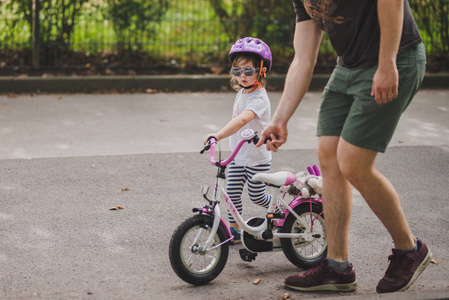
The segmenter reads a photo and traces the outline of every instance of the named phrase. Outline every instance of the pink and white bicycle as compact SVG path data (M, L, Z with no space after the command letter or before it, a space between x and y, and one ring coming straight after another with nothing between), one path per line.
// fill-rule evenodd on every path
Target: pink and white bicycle
M210 149L210 162L218 168L215 187L210 200L207 195L209 190L207 186L202 186L202 194L208 203L201 208L194 208L193 212L197 214L187 219L173 233L169 247L169 255L172 268L179 277L186 282L195 285L201 285L210 282L221 273L227 262L229 251L229 245L233 239L229 227L222 217L219 204L222 199L240 227L242 243L245 248L240 250L240 255L243 260L250 262L254 260L258 252L283 251L290 262L301 268L307 269L325 257L327 253L327 243L324 218L321 198L316 196L307 198L302 197L300 193L291 199L288 194L279 189L283 186L288 186L296 181L295 174L285 171L273 173L262 173L254 175L253 180L263 182L277 190L271 201L264 217L253 217L245 222L236 209L225 190L226 168L232 161L244 143L257 143L259 139L254 131L248 129L243 132L241 140L228 159L215 161L216 140L212 137L201 153ZM318 166L308 167L309 174L320 176Z

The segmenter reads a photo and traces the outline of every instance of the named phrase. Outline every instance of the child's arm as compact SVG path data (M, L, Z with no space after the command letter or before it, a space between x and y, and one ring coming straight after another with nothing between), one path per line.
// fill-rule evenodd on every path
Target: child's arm
M211 136L215 137L218 141L231 135L235 133L241 128L252 120L257 116L253 111L249 110L244 110L240 115L234 118L230 121L218 132L213 134L209 134L204 142L207 143L207 141Z

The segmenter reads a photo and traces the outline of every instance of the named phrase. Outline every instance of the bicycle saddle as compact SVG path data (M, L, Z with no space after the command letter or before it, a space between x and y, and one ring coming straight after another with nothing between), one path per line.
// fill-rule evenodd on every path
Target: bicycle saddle
M255 174L252 178L253 181L257 181L266 183L274 186L279 187L293 183L296 179L294 174L290 172L284 171L279 171L281 172L271 173L261 173Z

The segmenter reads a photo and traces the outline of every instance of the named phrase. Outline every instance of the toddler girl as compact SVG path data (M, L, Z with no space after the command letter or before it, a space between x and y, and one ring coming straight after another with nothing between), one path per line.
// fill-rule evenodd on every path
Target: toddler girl
M241 138L241 132L247 128L252 129L260 133L270 121L271 113L271 105L265 87L265 81L266 73L270 71L272 63L272 57L270 49L266 43L259 39L250 37L246 37L235 42L229 53L229 58L232 64L231 73L231 85L237 92L234 102L232 119L219 132L207 135L206 142L213 136L218 141L229 136L231 149L235 149ZM266 193L266 184L251 181L255 174L262 172L266 173L270 171L272 157L271 152L262 147L257 147L253 144L244 144L234 160L229 166L226 191L240 214L242 213L242 204L241 197L245 183L248 182L247 189L250 200L260 206L267 208L272 196ZM228 216L235 244L240 242L240 230L228 210Z

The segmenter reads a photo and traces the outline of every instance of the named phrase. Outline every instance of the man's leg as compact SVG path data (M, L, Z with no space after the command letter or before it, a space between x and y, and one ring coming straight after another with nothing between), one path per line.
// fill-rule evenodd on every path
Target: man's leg
M409 288L430 263L433 254L421 240L415 238L412 234L399 201L398 195L389 180L375 168L374 163L377 152L360 148L356 146L352 145L341 138L339 144L337 154L341 171L352 184L357 188L373 211L381 221L392 237L395 247L389 257L390 263L383 278L379 282L376 288L377 293L386 293L399 291L403 291Z
M337 157L337 150L340 137L336 136L322 136L319 138L318 151L318 156L323 179L323 207L326 225L328 249L328 257L338 261L349 261L348 238L349 227L352 208L352 188L349 182L340 171L339 163Z
M352 188L349 182L343 175L340 170L337 158L337 152L339 140L339 136L321 136L319 139L318 150L318 154L323 180L323 206L328 247L328 257L318 265L301 274L289 276L285 279L285 285L291 288L302 291L354 291L357 287L356 276L351 264L348 260L348 236L350 219L352 208ZM332 265L337 264L336 268Z
M338 158L340 169L344 175L354 186L361 194L370 207L386 228L390 234L397 249L408 249L414 247L415 240L408 225L407 221L399 201L399 198L394 188L388 179L377 170L374 164L377 152L365 149L352 145L341 138L338 147Z

